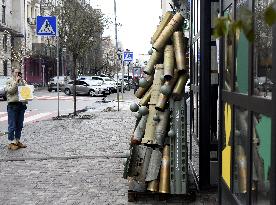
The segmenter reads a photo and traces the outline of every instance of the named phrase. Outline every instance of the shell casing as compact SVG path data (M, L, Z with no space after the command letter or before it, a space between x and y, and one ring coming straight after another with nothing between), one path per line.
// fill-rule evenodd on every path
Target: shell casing
M170 176L170 158L169 145L165 145L163 149L163 153L162 162L160 170L160 174L159 191L161 193L170 193L170 182L169 184Z
M173 13L169 11L167 12L163 15L163 16L162 20L156 30L152 38L151 39L151 44L153 44L157 39L159 37L161 33L173 17Z
M181 100L181 98L183 94L184 93L182 93L184 89L188 79L188 74L183 74L181 75L180 75L174 87L172 95L174 100Z
M156 127L155 136L156 140L156 144L157 144L162 147L164 142L165 137L167 132L167 128L169 123L169 110L165 110L164 112L160 112L159 114L160 120L158 123Z
M173 77L175 64L174 47L172 45L168 45L165 47L164 54L164 79L167 80L171 80Z
M145 94L141 99L139 103L140 106L146 106L150 100L151 96L152 89L152 85L151 87Z
M170 97L163 95L165 94L160 93L158 102L157 103L155 107L156 110L160 111L164 111L166 107L166 104L169 98Z
M239 192L242 193L246 193L247 191L247 162L244 149L243 148L241 145L237 145L237 156L238 174L238 182Z
M150 75L153 74L154 68L154 67L158 62L161 58L162 54L159 52L158 51L154 50L147 64L146 68L143 72L146 74Z
M155 105L149 105L149 112L146 124L146 127L144 137L142 139L142 144L153 144L155 140L155 134L156 124L157 124L153 119L153 118L156 113Z
M174 32L173 37L174 53L175 51L176 65L178 70L186 70L186 50L188 42L188 38L184 38L184 36L183 32L179 31L175 31L177 32Z
M151 86L153 82L153 76L149 75L147 78L148 84L146 87L139 87L135 94L136 97L140 99L144 96L144 94L148 91Z
M153 48L157 50L157 51L161 51L165 46L167 42L174 32L178 29L181 24L182 26L183 20L184 22L184 18L179 12L175 14L168 24L161 33L159 37L157 39L153 45Z
M160 89L162 85L161 76L165 74L164 73L163 64L157 64L155 70L154 78L152 86L151 98L150 99L149 104L155 104L153 105L157 104L159 97L160 93Z
M154 181L150 181L148 184L147 190L153 192L158 192L159 190L159 181L157 180L152 180Z
M132 142L132 141L136 143L132 143L133 144L139 144L141 141L143 137L145 132L146 124L148 116L149 115L145 115L144 117L143 115L137 126L134 132L133 137L131 141Z

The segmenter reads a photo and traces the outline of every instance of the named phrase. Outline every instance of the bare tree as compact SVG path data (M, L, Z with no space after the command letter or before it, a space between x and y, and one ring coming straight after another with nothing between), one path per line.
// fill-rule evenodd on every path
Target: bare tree
M62 46L67 48L68 51L72 54L73 60L73 76L74 84L73 88L74 104L74 115L76 115L76 84L77 62L78 60L85 56L90 47L93 45L98 38L99 34L102 34L106 22L101 10L94 9L88 4L84 4L77 0L60 0L58 5L56 5L52 13L58 16L58 23L60 42Z

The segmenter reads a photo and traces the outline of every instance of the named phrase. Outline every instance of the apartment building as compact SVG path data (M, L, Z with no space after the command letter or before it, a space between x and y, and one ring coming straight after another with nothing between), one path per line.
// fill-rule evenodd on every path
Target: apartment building
M25 26L24 17L24 5L25 1L11 0L1 0L0 3L0 75L6 75L4 76L10 75L12 66L20 66L22 63L22 57L21 59L23 53L22 46L24 34L24 24Z

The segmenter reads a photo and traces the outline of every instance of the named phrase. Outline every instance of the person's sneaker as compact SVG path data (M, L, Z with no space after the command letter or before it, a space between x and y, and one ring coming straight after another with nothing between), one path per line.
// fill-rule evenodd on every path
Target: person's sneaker
M26 148L27 146L23 144L19 141L18 141L16 145L20 148Z
M11 143L8 145L8 149L15 150L19 149L19 145L18 147L15 143Z

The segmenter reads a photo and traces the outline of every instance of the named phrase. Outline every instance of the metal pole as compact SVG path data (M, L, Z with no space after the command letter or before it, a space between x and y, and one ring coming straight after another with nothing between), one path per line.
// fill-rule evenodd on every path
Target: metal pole
M123 99L124 85L124 72L125 70L124 66L124 62L122 58L122 66L123 66L122 70L122 74L121 87L122 101Z
M61 69L62 73L62 76L64 76L64 65L63 52L63 47L62 49L61 62L62 66L61 64L62 71Z
M116 8L116 0L114 0L114 7L115 23L115 34L116 50L116 58L115 58L117 62L118 55L117 57L118 47L117 31L117 23ZM117 79L117 94L118 108L118 112L119 110L119 85L118 81L119 81L118 71L118 67L116 67Z
M57 30L56 43L56 49L57 55L56 53L57 57L57 86L58 102L58 119L60 115L59 110L59 37L58 32Z

